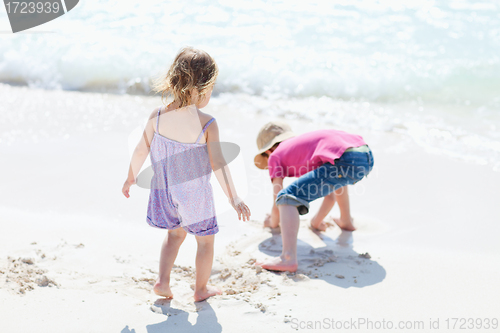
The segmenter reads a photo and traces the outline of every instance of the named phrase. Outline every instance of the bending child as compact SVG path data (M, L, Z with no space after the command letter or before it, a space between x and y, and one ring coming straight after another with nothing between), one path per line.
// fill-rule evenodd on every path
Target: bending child
M173 96L173 102L164 107L156 108L150 116L142 137L133 154L130 165L128 177L123 186L122 192L128 199L130 186L136 183L137 176L145 160L150 152L154 175L151 181L151 189L147 213L147 223L151 226L169 230L161 249L159 276L153 289L156 294L169 298L173 297L170 287L170 274L180 246L188 233L195 235L198 247L196 258L196 280L194 296L195 301L201 301L211 296L222 293L218 288L207 285L212 269L214 250L214 235L218 232L218 228L210 177L213 170L232 207L237 211L239 220L249 220L250 210L238 196L233 184L230 172L220 147L218 125L214 118L200 110L208 104L218 73L218 67L210 55L203 51L192 48L184 48L178 54L166 75L155 82L154 90L162 93L162 98L169 95Z
M281 271L296 271L298 266L297 255L297 237L299 226L299 215L307 214L309 210L309 203L319 198L324 198L319 211L311 220L311 228L324 232L329 225L324 219L337 201L341 212L341 218L334 220L340 228L351 231L355 230L350 213L349 198L346 185L355 184L369 173L373 167L373 156L370 149L361 136L331 129L313 131L296 136L288 125L282 122L270 122L261 129L257 138L257 144L259 151L254 160L255 165L261 169L268 169L273 188L274 198L271 214L267 216L264 225L272 228L281 227L281 231L283 247L281 256L257 263L265 269ZM283 181L284 177L300 177L287 187L283 189Z

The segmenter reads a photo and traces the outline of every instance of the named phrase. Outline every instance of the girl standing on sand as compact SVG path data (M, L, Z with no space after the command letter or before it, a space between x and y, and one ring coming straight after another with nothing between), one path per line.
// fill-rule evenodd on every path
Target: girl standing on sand
M200 110L208 104L218 73L218 68L212 57L203 51L188 47L180 51L166 75L155 81L154 90L162 93L162 98L172 95L174 101L165 107L156 108L151 114L141 139L134 151L131 161L128 176L123 186L122 192L128 199L130 186L136 183L137 176L145 160L150 152L154 175L151 182L151 189L147 214L147 223L152 226L168 230L161 251L159 270L159 276L154 287L154 293L169 298L173 297L170 287L170 274L180 246L188 233L195 235L198 246L196 258L196 280L194 296L195 301L201 301L211 296L222 293L218 288L206 285L211 273L214 250L214 236L218 231L210 179L213 170L230 203L237 212L239 219L249 220L250 210L237 195L230 173L220 147L218 125L214 118Z
M257 264L266 269L281 271L296 271L298 266L297 255L297 235L299 227L299 215L307 214L309 210L309 203L323 196L323 202L318 212L311 221L310 228L324 232L330 223L323 221L337 200L341 214L340 219L333 219L342 230L355 231L349 208L349 198L346 185L355 184L367 175L372 170L374 162L372 152L361 136L331 129L313 131L296 136L291 130L288 124L280 122L270 122L262 127L257 138L257 144L259 151L254 160L255 165L261 169L268 169L274 191L274 200L271 214L267 216L264 225L273 228L281 226L283 248L281 256ZM283 181L284 177L300 177L295 181L283 190Z

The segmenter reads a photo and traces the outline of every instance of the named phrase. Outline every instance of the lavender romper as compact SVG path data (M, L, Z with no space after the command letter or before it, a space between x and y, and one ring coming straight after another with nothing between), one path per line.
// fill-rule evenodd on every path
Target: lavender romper
M218 232L218 228L215 211L212 188L210 183L210 179L212 170L210 162L206 143L199 143L209 125L216 119L210 119L206 124L195 143L183 143L169 139L158 133L158 126L161 107L158 111L156 128L150 147L151 162L154 173L151 183L151 189L147 213L147 223L151 226L171 230L182 226L186 232L199 236L211 235Z

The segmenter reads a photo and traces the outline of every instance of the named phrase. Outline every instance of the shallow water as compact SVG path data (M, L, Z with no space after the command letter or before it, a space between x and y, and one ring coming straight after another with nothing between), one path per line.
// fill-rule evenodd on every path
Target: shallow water
M207 50L219 64L220 74L215 90L218 103L224 103L256 113L289 117L301 117L335 126L400 132L431 151L467 159L500 170L500 41L500 7L496 3L475 1L307 1L219 1L169 2L156 0L126 3L122 1L83 1L67 15L32 30L53 33L0 34L0 81L40 88L139 94L150 92L149 80L165 69L181 46L191 45ZM87 117L79 126L95 126L103 120L101 112L91 112L91 105L100 101L90 101ZM3 123L21 116L3 105ZM0 12L0 30L9 31L6 13ZM4 141L14 134L10 131L0 138ZM64 117L58 121L74 121ZM32 111L22 110L26 116Z

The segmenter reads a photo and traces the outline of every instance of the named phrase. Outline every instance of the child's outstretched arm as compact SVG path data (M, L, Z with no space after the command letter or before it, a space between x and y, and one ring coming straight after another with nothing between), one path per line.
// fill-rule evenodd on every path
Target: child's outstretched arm
M280 219L279 216L279 211L277 206L275 202L276 202L277 195L283 188L283 178L280 178L276 177L272 179L273 191L273 206L272 204L271 214L267 214L267 215L264 221L264 227L268 227L275 228L279 226Z
M134 151L130 163L128 175L122 189L122 193L129 199L129 190L132 185L136 183L136 180L141 168L149 153L150 149L150 144L153 137L154 131L153 124L156 120L158 109L155 109L151 114L146 125L141 138Z
M237 211L239 220L243 216L243 221L247 220L248 221L251 214L249 209L245 203L238 197L231 175L229 168L223 156L219 138L219 129L216 121L215 121L208 127L207 134L207 144L210 161L213 170L216 176L218 181L232 206Z

